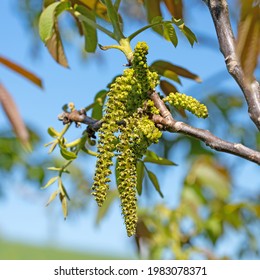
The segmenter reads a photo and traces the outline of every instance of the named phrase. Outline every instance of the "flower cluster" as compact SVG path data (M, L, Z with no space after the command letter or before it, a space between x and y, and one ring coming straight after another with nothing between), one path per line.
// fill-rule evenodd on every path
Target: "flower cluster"
M193 114L200 118L204 118L208 117L208 111L206 106L198 101L198 100L192 97L185 94L180 93L176 92L177 93L171 93L166 97L163 99L165 103L166 102L167 102L178 109L182 108L183 109L190 111Z
M113 164L113 158L117 152L117 182L121 205L128 236L134 235L136 229L137 219L136 189L137 179L136 168L137 160L143 156L149 146L153 143L157 143L161 136L161 132L149 118L149 114L154 113L159 113L152 102L149 98L148 92L154 89L159 82L157 73L150 71L147 65L146 56L148 52L148 48L145 43L141 42L136 45L134 53L134 58L131 67L125 70L122 76L116 78L115 82L111 85L106 104L105 113L102 122L102 126L99 131L98 156L93 187L93 194L99 206L101 206L106 198L106 196L109 186L111 170L110 169Z

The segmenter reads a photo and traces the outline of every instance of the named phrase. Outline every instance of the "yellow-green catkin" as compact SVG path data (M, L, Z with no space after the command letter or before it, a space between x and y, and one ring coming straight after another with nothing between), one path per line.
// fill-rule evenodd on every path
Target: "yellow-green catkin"
M185 94L180 93L176 92L177 93L171 93L166 97L163 99L165 103L166 102L167 102L178 109L180 109L181 108L189 111L196 116L200 118L204 118L208 117L208 111L206 106L198 101L198 100L192 97Z
M118 172L117 182L122 211L128 236L135 234L137 221L137 202L136 193L137 177L136 170L137 160L141 158L152 143L157 143L161 136L161 132L149 118L149 114L160 114L149 97L148 92L154 89L159 82L158 74L149 70L146 59L148 52L148 47L145 42L140 42L136 46L132 66L124 71L123 75L117 78L110 88L101 127L99 131L98 156L93 186L93 194L99 206L103 204L108 190L110 181L109 176L111 173L110 169L113 163L112 159L117 151L117 174Z

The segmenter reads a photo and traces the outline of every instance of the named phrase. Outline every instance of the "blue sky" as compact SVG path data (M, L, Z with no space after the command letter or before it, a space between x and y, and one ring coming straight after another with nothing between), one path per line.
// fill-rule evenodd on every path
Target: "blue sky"
M26 67L41 77L44 83L44 90L39 89L25 80L0 65L0 73L1 81L12 94L25 121L42 132L47 143L50 139L47 134L47 127L52 126L58 130L63 127L57 120L57 116L60 112L63 104L73 101L78 109L91 103L95 94L101 89L105 88L114 76L121 73L124 68L125 58L120 52L113 50L101 53L98 49L99 60L92 57L87 63L81 61L79 53L81 40L77 39L75 44L65 49L71 69L65 69L58 65L50 56L43 44L40 45L39 58L35 59L30 52L30 37L17 13L12 11L16 1L2 1L0 13L0 54ZM59 203L55 202L48 208L44 207L53 188L49 190L36 193L33 188L29 188L26 182L21 181L21 177L18 173L12 175L9 180L5 182L6 199L0 200L0 235L6 238L44 245L50 243L57 246L83 250L111 252L122 255L135 256L132 241L126 235L119 205L115 204L107 216L98 227L94 226L95 217L91 214L97 210L94 201L87 212L79 213L69 216L68 220L64 223ZM186 39L181 39L176 49L168 42L163 40L151 31L146 31L133 41L133 46L138 41L146 41L150 47L149 62L159 59L163 59L184 67L197 74L204 80L219 72L223 73L225 68L222 55L218 52L206 47L202 43L196 44L192 49ZM214 28L208 12L204 5L199 5L193 8L190 19L187 23L193 30L210 36L214 45L218 48ZM160 182L166 197L172 197L172 193L176 191L178 197L182 178L186 164L182 160L182 154L177 152L172 159L181 166L166 171L166 175L170 173L177 178L174 186L169 188L171 181L167 176ZM183 79L183 86L180 90L198 98L203 97L204 84L194 87L195 82ZM252 177L256 169L253 164L248 164L245 175L241 177L240 184L246 182L246 178L252 171ZM233 89L238 87L224 71L223 78L229 77L221 86L229 87ZM1 127L8 127L6 118L0 109L0 121ZM111 44L110 39L100 34L99 41L102 45ZM129 21L126 30L130 32L139 26ZM153 200L163 202L155 192ZM41 147L40 154L47 153L47 148ZM256 179L252 187L259 186L259 179ZM165 200L168 204L176 203L177 199L173 202ZM81 132L75 131L79 136Z

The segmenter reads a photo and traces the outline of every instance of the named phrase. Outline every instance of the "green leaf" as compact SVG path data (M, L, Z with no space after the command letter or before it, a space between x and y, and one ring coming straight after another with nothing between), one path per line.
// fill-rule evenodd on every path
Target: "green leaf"
M93 24L89 24L88 22L84 21L79 18L80 22L81 22L85 39L85 51L88 52L92 53L95 52L97 45L97 29L93 27ZM92 10L90 10L81 5L78 5L77 7L77 11L82 15L84 16L93 22L96 23L96 19L95 12Z
M94 100L95 102L95 104L93 108L91 117L95 119L100 120L102 117L102 111L103 107L107 92L106 90L100 90L96 95Z
M48 133L51 137L56 138L60 136L60 133L53 128L54 127L49 127L48 129Z
M47 206L55 199L60 192L61 191L57 190L56 191L52 193L46 205Z
M77 158L77 155L73 152L66 150L68 149L62 148L61 147L60 152L64 159L65 158L67 160L73 160Z
M182 26L184 27L179 30L185 35L189 42L190 42L191 46L193 46L195 42L198 42L196 37L195 34L186 26Z
M163 198L163 195L160 189L160 186L157 178L155 174L147 169L146 170L146 171L150 180L158 193L159 193L162 198Z
M97 157L98 155L98 153L89 149L87 149L84 145L81 149L81 150L90 155L93 156Z
M69 201L70 199L70 198L66 190L66 189L63 184L61 177L59 175L58 182L58 186L61 194L65 196Z
M66 59L64 51L63 46L58 28L58 23L57 19L59 15L63 12L67 10L71 7L70 2L64 1L62 2L55 2L49 5L42 13L39 20L39 33L42 40L46 45L50 53L55 60L61 65L65 67L68 67L67 59Z
M154 71L155 71L161 76L163 76L172 80L180 84L181 84L181 82L177 74L174 70L176 69L172 68L172 64L168 62L160 60L158 60L151 64L150 68Z
M141 195L142 193L142 189L144 174L144 165L143 161L138 161L137 164L137 186L136 186L138 194Z
M179 29L185 36L188 40L190 43L192 47L194 43L194 42L198 42L196 37L194 33L185 25L183 20L182 19L178 19L172 18L172 21Z
M152 24L159 23L163 21L163 17L161 16L156 16L152 18L151 23Z
M44 189L48 187L56 181L59 177L60 176L55 176L57 177L53 177L41 188Z
M147 10L147 14L148 22L150 23L154 23L154 21L156 21L160 19L162 19L162 15L160 5L160 0L155 0L151 1L149 0L145 0L144 2L146 10ZM163 34L163 30L162 26L157 26L153 27L154 30L155 31L161 35Z
M64 219L66 219L68 215L68 204L67 199L65 195L61 193L59 193L59 197L62 205L62 208Z
M164 30L164 36L166 40L171 41L174 46L177 47L178 43L178 39L176 33L176 32L173 26L170 22L164 22L164 26L163 24Z
M61 13L66 10L70 8L70 3L68 2L55 2L47 6L47 8L43 10L39 19L39 34L42 41L46 43L52 36L54 27L56 21L56 17Z
M165 165L172 165L170 166L174 165L176 166L178 165L173 162L165 158L159 157L155 152L148 150L146 153L146 155L144 159L143 158L143 162L156 163L154 164Z

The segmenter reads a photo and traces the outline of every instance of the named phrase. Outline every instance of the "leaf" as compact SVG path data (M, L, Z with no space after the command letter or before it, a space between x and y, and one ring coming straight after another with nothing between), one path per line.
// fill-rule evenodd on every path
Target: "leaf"
M170 166L174 165L176 166L178 165L173 162L165 158L160 157L155 153L152 151L148 150L146 153L146 155L144 159L143 158L143 162L156 163L154 164L165 165L172 165Z
M69 151L66 149L62 147L61 146L60 152L64 159L65 158L67 160L73 160L77 158L77 155L73 152Z
M105 217L113 203L117 197L117 190L111 190L113 191L109 191L107 197L102 206L103 207L98 207L98 210L96 218L96 224L99 224L101 220Z
M144 2L147 14L147 18L149 23L152 23L154 18L157 20L160 18L158 17L162 18L162 15L160 5L160 0L155 0L151 1L149 0L145 0ZM161 35L163 35L163 30L162 26L155 26L157 27L153 27L153 30Z
M93 156L97 157L98 155L98 153L86 148L84 145L81 149L81 150L90 155Z
M30 81L41 88L43 88L42 82L40 78L31 72L27 70L23 67L1 56L0 57L0 63L2 63L4 65L17 73Z
M239 25L238 28L238 36L236 46L237 54L240 59L241 65L244 71L246 78L250 81L254 80L254 71L257 65L259 55L260 55L260 6L253 6L253 1L250 2L242 1L242 5Z
M172 93L178 92L177 88L173 85L167 81L165 80L160 80L160 86L165 95L167 96L171 93L174 92ZM178 112L182 117L186 118L187 116L185 110L181 108L177 109L179 108L174 108L174 110Z
M166 96L170 95L169 94L173 92L173 93L178 92L178 89L172 84L165 80L160 80L160 87L162 91L163 91Z
M173 80L176 81L176 76L182 76L182 77L194 80L197 82L201 82L201 80L199 76L182 67L163 60L158 60L154 62L153 62L151 66L151 68L155 69L158 73L160 75L164 76Z
M61 193L59 193L59 197L62 205L62 208L64 219L66 219L68 215L68 206L67 199L65 195Z
M96 28L93 27L93 25L87 23L86 21L80 20L80 18L79 17L80 22L81 22L85 39L85 51L88 52L92 53L95 52L97 45L97 32ZM77 8L76 8L79 13L95 23L96 23L96 18L95 14L93 10L92 11L84 7L85 6L78 5Z
M142 193L142 189L144 174L144 165L143 161L140 161L140 159L137 163L137 184L136 186L138 194L141 195Z
M150 67L153 70L151 71L155 71L161 76L163 76L172 80L180 84L181 84L181 82L178 76L175 72L171 70L171 63L163 61L157 61L153 63L152 63Z
M183 7L182 0L163 0L167 8L171 14L174 18L179 19L183 18Z
M171 41L174 46L177 47L178 41L178 40L175 30L173 26L170 22L164 22L163 26L164 28L164 38L169 41Z
M95 14L101 18L102 18L107 21L109 21L109 19L107 13L107 9L105 5L99 1L95 0L79 0L79 2L83 4L86 7L91 10L95 12Z
M58 186L61 194L65 196L69 201L70 199L70 198L66 190L66 189L63 184L61 177L59 175L58 180Z
M91 117L95 119L100 120L102 117L102 111L103 107L107 92L106 90L100 90L96 95L94 100L95 102L95 104L93 108Z
M39 34L42 41L46 43L52 36L54 27L55 25L57 16L62 12L70 8L70 6L69 2L54 2L46 7L41 14L39 20Z
M55 60L61 65L65 67L68 67L67 59L66 59L64 51L63 46L58 28L58 23L57 19L60 14L70 8L70 2L54 2L45 9L42 13L39 20L39 33L42 40L46 45L50 53Z
M189 185L197 185L201 188L203 188L207 190L208 199L214 196L222 200L224 200L228 198L230 194L231 180L227 169L219 164L210 156L201 156L194 162L190 171L186 179L186 183Z
M1 83L0 86L0 104L2 104L3 108L4 111L11 124L14 131L17 137L21 142L21 143L25 149L29 151L31 150L30 145L30 141L29 143L30 137L29 132L24 122L16 105L11 95L5 88Z
M55 182L56 182L56 180L60 177L58 176L54 176L56 177L52 177L42 188L43 189L45 189L51 185Z
M52 193L46 205L47 206L56 198L60 191L58 190L56 190L56 191Z
M156 190L163 199L163 195L160 189L160 186L157 178L155 174L147 169L146 170L146 171L150 180L155 188Z
M48 133L51 137L56 138L60 136L60 133L53 128L54 127L49 127L48 129Z
M194 42L198 42L196 37L194 33L185 25L183 20L181 19L175 19L173 16L172 21L179 29L185 36L188 40L190 43L192 47L194 43Z
M50 39L47 40L46 45L51 55L56 62L64 67L68 68L68 64L67 59L65 55L64 48L61 39L60 34L58 30L58 25L56 22L54 29L54 31Z

